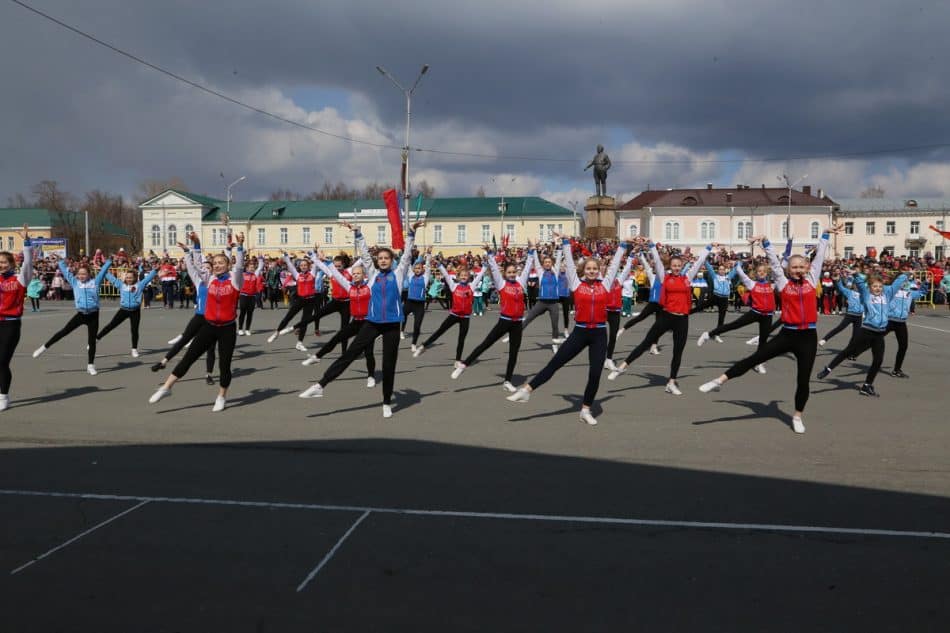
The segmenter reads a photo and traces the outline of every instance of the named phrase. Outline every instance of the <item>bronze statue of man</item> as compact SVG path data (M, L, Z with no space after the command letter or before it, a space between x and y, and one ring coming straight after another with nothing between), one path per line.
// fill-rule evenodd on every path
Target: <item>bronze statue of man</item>
M595 186L597 196L606 196L606 183L607 173L611 166L610 157L606 154L602 145L597 145L597 153L583 170L585 171L593 166L593 175Z

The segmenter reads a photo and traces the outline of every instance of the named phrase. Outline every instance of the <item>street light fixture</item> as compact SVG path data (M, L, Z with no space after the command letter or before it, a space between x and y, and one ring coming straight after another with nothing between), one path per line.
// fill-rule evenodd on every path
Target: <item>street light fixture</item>
M793 187L801 182L808 177L807 173L792 183L786 173L779 177L777 177L781 183L784 181L788 190L787 205L787 217L786 221L787 233L785 239L791 238L791 225L790 221L791 207L791 195Z
M490 177L490 181L495 185L499 185L500 197L501 199L498 205L498 209L500 213L501 221L500 234L503 239L505 235L504 226L504 216L507 210L508 204L505 202L504 183L500 183L496 177ZM517 177L512 177L508 184L512 184L516 181Z
M227 186L226 205L226 213L230 218L231 188L246 179L246 176L242 176Z
M577 217L577 206L579 202L575 200L572 200L568 202L572 208L572 236L578 236Z
M415 81L409 89L404 88L384 67L377 65L376 70L383 76L387 78L404 94L406 101L406 120L405 143L402 153L403 163L403 179L405 226L406 231L409 227L410 217L409 164L410 142L411 112L411 96L423 77L429 71L429 65L424 63Z

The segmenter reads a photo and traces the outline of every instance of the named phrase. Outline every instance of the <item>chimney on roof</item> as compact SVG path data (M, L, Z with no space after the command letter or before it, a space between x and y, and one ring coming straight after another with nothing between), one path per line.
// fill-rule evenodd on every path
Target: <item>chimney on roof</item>
M712 190L713 188L713 183L707 183L707 190Z
M823 189L819 188L818 191L818 198L820 199L824 199L825 195Z
M764 190L766 189L766 186L763 182L761 185L761 189Z
M750 185L745 185L744 188L746 190L750 190Z
M806 195L811 195L811 186L809 185L803 185L802 190L802 192Z
M733 195L731 192L727 192L726 195L726 201L727 203L731 203L732 201Z
M743 185L740 183L741 184L737 184L736 187L737 190L741 190L743 189Z

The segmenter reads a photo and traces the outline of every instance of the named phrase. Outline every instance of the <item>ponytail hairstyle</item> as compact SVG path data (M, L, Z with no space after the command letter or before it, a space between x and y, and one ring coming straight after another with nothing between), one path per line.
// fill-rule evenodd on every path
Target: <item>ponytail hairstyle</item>
M346 251L342 251L332 258L334 262L340 262L344 268L348 268L351 266L352 262L350 255L345 252Z

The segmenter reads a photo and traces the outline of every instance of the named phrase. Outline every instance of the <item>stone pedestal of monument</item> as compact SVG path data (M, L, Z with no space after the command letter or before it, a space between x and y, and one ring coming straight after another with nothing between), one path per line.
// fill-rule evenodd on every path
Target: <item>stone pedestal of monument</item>
M608 196L591 196L585 204L586 222L585 237L589 239L615 239L617 235L616 230L616 203L615 198Z

